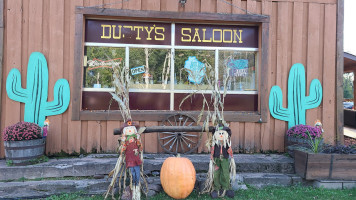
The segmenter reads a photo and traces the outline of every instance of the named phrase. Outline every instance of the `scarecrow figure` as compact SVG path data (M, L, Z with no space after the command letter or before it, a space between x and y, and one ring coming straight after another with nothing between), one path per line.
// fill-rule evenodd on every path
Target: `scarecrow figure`
M133 125L131 121L128 121L124 126L121 131L122 135L121 141L122 141L121 155L124 154L125 156L126 167L130 170L131 174L131 178L132 186L131 186L133 197L132 199L140 199L140 167L142 163L142 161L139 154L143 151L142 145L140 141L140 136L137 132L136 126Z
M211 149L211 155L208 174L203 193L210 192L212 198L224 197L225 195L230 198L234 198L234 192L231 188L231 181L235 180L236 173L236 169L235 162L233 156L233 152L231 146L231 131L228 127L220 125L213 131L213 135L208 144ZM229 162L229 157L231 158Z
M113 178L106 193L105 197L106 199L111 191L113 197L114 193L113 189L117 179L119 178L119 192L121 192L121 182L122 176L124 177L123 184L124 192L124 196L129 196L128 200L129 199L136 200L141 200L141 188L140 179L142 178L145 184L147 190L147 183L143 174L143 169L142 165L143 161L143 149L140 138L140 134L145 129L140 129L138 133L137 128L139 127L136 125L129 119L124 125L121 129L121 141L119 147L120 156L119 157L115 167L109 174L109 178L111 175ZM127 173L129 176L130 184L126 188L126 183Z

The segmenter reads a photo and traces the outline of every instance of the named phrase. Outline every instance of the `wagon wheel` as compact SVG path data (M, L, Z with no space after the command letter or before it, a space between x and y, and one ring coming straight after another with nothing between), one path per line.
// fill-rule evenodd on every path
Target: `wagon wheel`
M201 133L197 132L182 132L176 131L178 132L158 132L158 140L160 145L166 152L174 154L183 153L181 154L186 154L190 153L194 151L199 147L201 138ZM197 122L195 118L191 116L183 114L176 114L168 117L162 122L162 126L198 126Z

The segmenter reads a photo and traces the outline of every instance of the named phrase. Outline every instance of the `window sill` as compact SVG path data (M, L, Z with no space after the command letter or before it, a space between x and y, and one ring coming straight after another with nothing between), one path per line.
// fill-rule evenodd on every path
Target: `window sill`
M200 112L198 111L140 111L131 111L132 117L134 121L162 121L168 117L168 116L180 113L189 115L197 119ZM226 122L257 122L262 123L267 121L262 120L262 115L257 112L225 111L224 114ZM80 111L80 120L95 120L95 121L99 120L118 121L122 120L121 112L116 110L114 111Z

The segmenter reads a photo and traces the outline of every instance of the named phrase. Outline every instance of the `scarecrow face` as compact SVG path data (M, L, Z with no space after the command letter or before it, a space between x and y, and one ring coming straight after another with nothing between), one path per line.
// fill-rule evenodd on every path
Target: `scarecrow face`
M126 136L132 135L137 133L136 127L134 126L127 126L129 127L125 127L123 130L123 134Z
M224 141L224 140L227 141L229 135L228 135L227 131L223 130L219 130L215 132L213 136L215 140Z

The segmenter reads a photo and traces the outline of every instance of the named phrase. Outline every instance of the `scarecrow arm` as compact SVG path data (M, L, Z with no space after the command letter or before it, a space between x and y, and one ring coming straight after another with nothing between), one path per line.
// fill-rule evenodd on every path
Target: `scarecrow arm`
M213 160L214 150L215 147L213 146L211 149L211 160Z
M233 152L231 147L229 147L227 151L231 158L233 158Z

